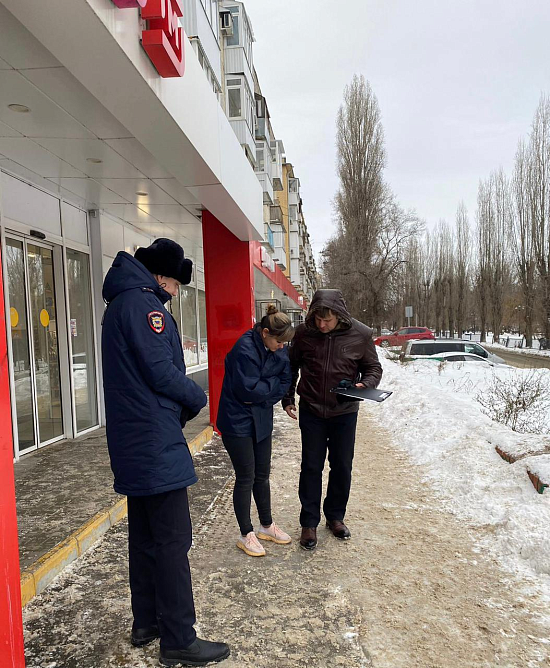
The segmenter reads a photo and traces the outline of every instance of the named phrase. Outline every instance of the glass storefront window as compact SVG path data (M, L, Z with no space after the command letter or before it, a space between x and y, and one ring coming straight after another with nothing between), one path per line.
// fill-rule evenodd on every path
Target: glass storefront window
M95 357L93 333L91 289L91 284L89 258L87 254L67 249L67 271L69 298L70 336L73 367L73 387L76 415L77 431L79 432L97 425L98 417Z
M21 241L7 238L6 243L6 261L10 310L11 338L13 365L15 404L19 451L35 446L32 381L31 378L31 364L26 299L25 262L23 245Z
M206 319L206 306L205 293L202 289L198 291L199 313L200 337L200 364L206 364L208 361L207 328Z
M196 299L195 288L190 286L181 286L180 291L181 327L181 332L184 355L184 360L187 368L198 364L198 349L197 326Z
M27 244L30 302L36 384L36 396L39 432L41 443L63 435L59 358L52 250L44 247Z

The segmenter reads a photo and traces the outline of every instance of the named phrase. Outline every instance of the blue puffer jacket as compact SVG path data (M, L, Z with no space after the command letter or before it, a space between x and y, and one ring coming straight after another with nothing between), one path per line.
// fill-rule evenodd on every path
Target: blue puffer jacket
M266 350L260 332L260 326L257 325L240 337L225 359L225 372L217 419L217 426L221 433L233 436L255 436L257 441L267 438L273 430L273 405L283 398L290 386L292 377L286 348L273 352Z
M102 336L103 381L105 398L107 439L116 492L130 496L146 496L186 487L197 481L191 456L182 432L182 414L196 414L206 405L206 396L202 389L186 376L181 342L174 319L163 305L171 296L159 286L150 272L128 253L119 252L106 276L103 288L103 296L108 305L104 318Z

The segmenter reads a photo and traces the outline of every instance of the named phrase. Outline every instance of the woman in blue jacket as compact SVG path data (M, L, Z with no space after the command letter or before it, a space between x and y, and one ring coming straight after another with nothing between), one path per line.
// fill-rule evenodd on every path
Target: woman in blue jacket
M236 545L250 556L265 556L265 550L257 539L269 540L279 544L291 543L291 538L274 523L272 518L269 479L271 460L271 441L273 426L273 405L282 399L291 384L291 374L287 351L284 344L293 338L294 330L287 315L270 306L267 313L255 327L243 334L228 354L225 361L225 374L218 412L217 425L235 470L236 479L233 495L234 508L241 534ZM256 504L261 525L257 535L253 529L250 512L252 494Z

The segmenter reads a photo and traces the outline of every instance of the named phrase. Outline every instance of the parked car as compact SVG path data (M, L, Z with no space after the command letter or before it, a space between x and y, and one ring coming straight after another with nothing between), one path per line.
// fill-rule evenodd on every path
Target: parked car
M505 364L504 359L486 350L483 346L478 343L459 339L435 339L431 341L409 341L404 344L400 356L401 359L406 358L411 358L415 359L419 358L430 357L444 353L466 353L475 355L485 360L490 361L496 364Z
M380 335L383 336L387 336L392 334L391 330L384 328L382 328L381 331Z
M429 329L425 327L405 327L387 335L382 335L374 339L374 344L384 347L395 347L400 346L405 342L412 339L416 340L433 339L435 338L433 332Z
M493 367L498 365L496 363L472 353L443 352L429 356L412 357L413 360L418 361L424 361L467 362L471 362Z

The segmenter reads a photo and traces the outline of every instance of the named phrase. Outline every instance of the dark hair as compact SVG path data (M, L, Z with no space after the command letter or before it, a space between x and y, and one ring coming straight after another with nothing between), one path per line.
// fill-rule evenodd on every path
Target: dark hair
M324 319L332 317L334 314L339 320L338 314L331 310L329 307L320 306L312 311L311 315L315 317L316 316Z
M285 313L281 312L271 303L267 308L266 313L263 317L260 323L261 330L267 329L270 335L275 337L280 342L290 341L294 335L294 330L290 318Z

